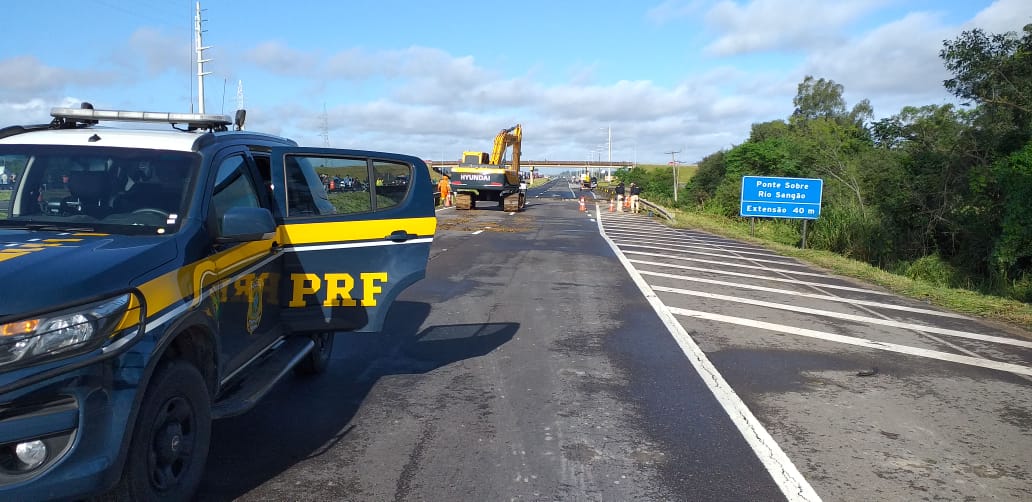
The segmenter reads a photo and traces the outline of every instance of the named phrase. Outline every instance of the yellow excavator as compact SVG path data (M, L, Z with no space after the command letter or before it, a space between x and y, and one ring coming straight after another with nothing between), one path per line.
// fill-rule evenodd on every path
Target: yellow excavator
M468 151L463 152L462 160L459 165L451 169L451 182L456 209L475 209L477 201L488 201L497 202L498 206L506 211L518 211L524 209L526 198L526 185L520 177L520 164L522 133L521 124L500 131L495 137L492 152ZM512 161L506 165L505 152L512 147Z

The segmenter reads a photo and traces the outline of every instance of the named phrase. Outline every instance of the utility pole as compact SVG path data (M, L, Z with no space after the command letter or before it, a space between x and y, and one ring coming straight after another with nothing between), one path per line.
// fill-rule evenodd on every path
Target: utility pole
M674 201L676 206L678 195L677 197L678 176L678 163L675 156L681 151L671 151L664 153L671 155L671 164L673 172L673 177Z
M612 132L611 123L608 128L608 137L607 141L608 151L608 162L612 163Z
M203 71L203 64L210 61L210 59L204 59L203 52L211 47L202 46L202 34L204 31L201 26L204 20L200 17L202 11L199 0L196 4L195 25L195 44L198 86L198 113L205 114L204 83L204 76L211 73Z
M330 146L329 136L328 119L328 115L325 102L324 105L324 109L322 117L322 122L321 133L323 141L323 146L327 148Z

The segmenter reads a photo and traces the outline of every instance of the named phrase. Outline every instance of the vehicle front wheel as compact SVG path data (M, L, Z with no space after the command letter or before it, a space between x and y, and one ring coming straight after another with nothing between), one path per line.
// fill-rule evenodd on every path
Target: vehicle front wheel
M146 392L134 428L124 474L114 493L116 500L189 500L197 489L202 477L208 453L211 433L211 402L205 381L196 367L186 361L171 360L157 369Z
M294 369L297 375L306 376L322 374L328 367L332 351L334 336L333 332L325 332L311 336L315 346Z

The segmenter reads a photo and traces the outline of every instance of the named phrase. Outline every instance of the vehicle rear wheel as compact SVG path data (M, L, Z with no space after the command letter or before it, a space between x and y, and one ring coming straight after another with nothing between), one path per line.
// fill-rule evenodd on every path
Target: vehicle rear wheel
M116 500L187 500L192 497L202 478L208 453L211 433L211 402L205 381L196 367L186 361L174 360L162 364L156 371L146 392L134 428L123 476L114 493Z
M328 366L333 345L334 335L332 332L325 332L311 336L315 346L294 369L297 375L306 376L316 375L324 373Z

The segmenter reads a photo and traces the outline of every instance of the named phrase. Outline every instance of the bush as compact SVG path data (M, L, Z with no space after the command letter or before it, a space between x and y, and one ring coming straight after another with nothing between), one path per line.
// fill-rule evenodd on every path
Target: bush
M938 287L959 287L962 282L966 282L954 267L940 257L938 253L934 253L920 258L911 263L905 268L904 275L912 279L925 282Z

